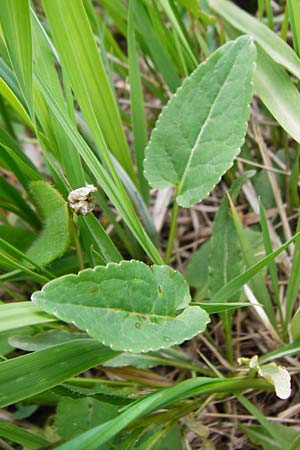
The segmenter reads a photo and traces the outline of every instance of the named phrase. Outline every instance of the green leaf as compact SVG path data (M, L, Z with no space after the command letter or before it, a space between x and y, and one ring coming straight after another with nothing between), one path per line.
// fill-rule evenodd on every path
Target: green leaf
M119 408L117 405L114 405L89 397L79 399L65 398L58 403L55 419L55 424L57 432L63 440L68 440L86 431L111 419L116 416ZM68 425L66 427L66 420L68 421Z
M199 306L210 314L213 314L220 313L237 309L243 307L248 307L253 305L249 302L234 302L226 303L204 302L194 302L191 304Z
M42 448L46 446L50 445L50 442L37 435L30 432L12 423L6 422L0 419L0 437L7 439L10 441L17 443L23 446L29 450L34 450Z
M263 48L274 61L280 64L297 77L300 78L300 61L296 54L289 45L267 27L252 16L239 8L233 3L226 0L209 0L209 4L213 10L221 16L236 29L244 33L248 33L252 35L257 43Z
M170 427L157 427L152 430L144 435L143 435L141 440L135 450L166 450L170 449L175 450L182 450L182 437L179 426L176 424Z
M0 408L16 402L23 400L60 384L69 378L82 372L96 365L101 364L118 354L108 349L103 347L98 341L90 339L77 340L54 346L50 348L2 362L0 364Z
M146 151L145 168L145 175L152 187L161 188L175 185L177 192L177 203L182 206L189 207L207 196L220 179L223 174L229 169L238 153L243 142L250 110L249 106L252 96L252 78L254 70L256 50L251 38L247 36L243 36L227 44L219 49L193 72L190 78L186 79L181 87L163 110L159 118Z
M144 177L143 170L144 153L147 143L147 124L144 106L144 102L139 65L139 57L137 49L135 31L134 8L134 0L129 2L128 23L127 35L129 74L130 91L131 113L132 126L134 137L134 147L136 158L140 188L144 199L148 204L149 200L149 187L147 182Z
M102 61L99 54L88 18L81 0L43 0L43 4L46 14L60 57L86 121L99 148L103 152L104 140L125 170L134 178L134 171L120 117L113 93Z
M197 298L207 295L208 281L208 264L207 264L210 252L210 241L207 241L193 254L187 266L186 271L186 276L187 280L192 287L196 288L201 292L197 292Z
M238 425L241 429L249 438L254 444L258 444L265 450L282 450L282 443L276 439L272 437L264 427L260 426L251 426ZM285 446L289 443L291 443L295 438L299 437L298 431L290 427L285 426L278 423L272 423L271 426L276 427L280 434L284 436L285 440Z
M166 266L154 266L150 267L140 261L123 261L119 264L111 263L105 267L101 266L91 269L84 270L77 275L68 275L52 281L46 284L41 291L35 292L32 297L34 303L46 311L66 322L71 322L81 329L86 330L88 334L114 349L139 353L169 347L191 338L206 328L209 318L206 312L197 307L189 306L190 296L187 284L179 273Z
M13 334L8 340L10 345L14 347L28 352L37 351L54 346L55 345L74 340L83 339L88 338L88 335L84 333L71 333L65 330L53 329L37 334L33 336L29 335L19 335Z
M298 308L291 321L291 329L290 329L293 340L294 341L299 341L300 339L300 308Z
M30 19L29 0L4 0L1 2L0 15L0 20L5 40L13 67L16 75L19 86L30 110L32 111L33 96L32 91L32 51L31 28Z
M37 204L39 210L44 219L44 227L38 237L26 253L26 256L37 264L42 266L47 264L63 254L66 250L69 243L69 217L67 204L58 192L46 182L42 181L31 182L31 188L33 199Z
M300 341L296 342L294 342L281 347L271 352L266 354L259 358L259 363L261 364L266 362L271 361L288 356L299 355L300 353Z
M0 332L24 327L30 325L55 321L58 320L54 317L49 315L44 312L38 307L31 302L21 302L17 303L1 304L0 307Z
M170 404L196 395L220 392L239 392L250 387L250 383L254 387L266 387L268 383L263 380L251 380L247 379L241 380L236 379L210 378L200 377L202 378L191 378L169 388L162 389L137 401L124 410L115 418L101 425L58 447L57 450L81 450L85 448L91 450L95 450L101 445L109 440L119 432L137 419L161 408L164 408Z
M270 254L263 258L257 263L252 266L244 272L233 279L226 285L222 288L213 296L212 300L215 302L222 302L229 298L236 292L253 277L264 267L278 255L283 251L296 239L300 237L300 232L297 232L291 239L287 241L281 246Z
M231 213L229 200L227 196L225 195L214 218L212 229L212 235L210 241L209 268L209 289L212 296L220 289L241 272L241 266L242 266L240 245ZM244 173L243 175L234 181L229 191L232 201L235 201L241 188L248 178L254 175L254 171Z
M262 49L258 47L257 67L254 77L254 87L255 91L272 114L282 127L298 142L300 142L300 96L299 92L283 67L273 61L271 57Z

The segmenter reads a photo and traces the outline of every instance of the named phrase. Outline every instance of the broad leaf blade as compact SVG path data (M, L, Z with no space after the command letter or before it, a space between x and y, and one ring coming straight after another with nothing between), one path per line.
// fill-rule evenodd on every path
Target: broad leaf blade
M52 313L64 321L73 323L79 328L87 331L89 335L98 339L104 344L115 350L121 350L139 353L168 347L178 344L204 330L209 320L208 314L199 307L189 306L190 298L188 286L180 274L165 266L154 266L150 267L139 261L124 261L119 264L112 263L107 265L85 270L76 275L68 275L55 280L45 285L42 291L35 292L32 297L34 302L44 310Z
M182 206L187 207L206 197L220 179L223 174L229 169L238 153L243 142L249 114L249 106L252 96L252 78L255 64L256 50L251 38L247 36L243 36L227 44L216 51L205 63L200 65L189 78L185 80L182 86L172 98L160 116L146 151L145 170L146 177L153 187L162 188L170 186L175 186L177 190L177 203Z

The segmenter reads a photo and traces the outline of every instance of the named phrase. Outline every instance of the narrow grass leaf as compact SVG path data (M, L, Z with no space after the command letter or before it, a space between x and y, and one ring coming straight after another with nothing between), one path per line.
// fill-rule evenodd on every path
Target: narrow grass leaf
M267 265L271 261L283 251L293 242L300 236L300 232L297 232L291 239L286 242L281 246L270 254L263 258L243 273L232 280L215 294L212 299L215 302L219 302L226 301L226 299L231 297L235 293L254 276L261 271L261 269Z
M300 143L300 96L299 92L283 67L276 63L263 49L258 46L257 51L257 66L254 78L254 87L255 91L269 110L285 131L287 131L293 139Z
M290 46L266 26L260 22L255 18L235 5L234 3L226 0L209 0L209 4L214 11L221 16L236 29L243 33L251 34L255 40L275 62L280 64L297 77L300 78L300 60Z
M276 265L275 260L272 260L268 265L274 296L276 303L280 316L281 323L283 326L283 320L282 307L280 299L279 288L279 284ZM271 254L273 250L270 235L268 228L265 212L261 199L259 199L260 222L263 236L265 252L267 255Z
M292 313L294 307L298 297L299 290L300 268L300 240L297 240L295 244L294 251L292 259L292 265L286 293L286 316L285 314L286 327L288 326ZM298 233L300 230L300 218L298 218L297 229Z
M43 0L43 4L63 66L67 74L86 121L101 152L103 152L103 138L112 152L131 177L135 177L134 171L119 113L96 43L83 5L80 0Z
M13 67L16 75L19 86L28 107L31 112L33 111L32 75L32 51L31 28L30 17L29 0L3 0L1 3L0 16L0 20L5 40Z
M97 365L105 362L118 354L104 347L96 340L85 339L83 340L77 340L57 345L50 348L2 362L0 364L0 406L3 407L28 398L39 393L49 389L65 381L69 378Z
M297 55L300 56L300 6L298 0L287 0L287 4L292 33L293 39L294 48Z
M240 392L249 387L249 380L210 378L203 377L186 380L172 387L160 390L152 394L147 396L128 407L117 417L91 430L68 442L57 447L57 450L82 450L84 447L90 450L94 450L108 441L123 429L137 419L146 415L160 408L164 408L175 401L179 401L192 396L220 392ZM263 380L253 380L250 384L263 387L267 387L268 383Z
M143 167L144 153L147 143L147 126L141 80L135 31L134 4L135 0L131 0L129 4L128 19L128 27L127 36L128 54L129 76L131 109L132 125L134 136L134 146L138 171L138 176L141 192L144 199L148 204L149 198L149 187L143 173Z
M251 279L251 282L255 296L260 303L264 305L266 313L273 327L277 330L277 325L272 303L270 296L265 283L264 277L262 273L257 273L256 276ZM247 267L253 267L255 261L255 257L253 251L246 238L244 230L237 212L234 206L229 196L229 199L231 208L233 221L236 228L237 235L239 240L243 256L245 262Z
M18 302L20 303L0 304L0 332L25 327L25 326L51 322L54 321L58 321L55 317L47 314L38 307L31 302Z
M142 36L145 44L148 48L152 59L156 67L170 89L173 93L177 89L180 84L180 79L178 75L177 70L173 63L172 59L170 58L169 54L162 44L160 39L149 16L149 10L151 13L151 8L147 8L143 1L136 1L134 5L135 9L136 24L138 25L138 29Z
M35 450L43 448L46 446L50 445L50 442L38 435L28 431L20 426L18 426L12 423L7 422L3 420L0 420L0 437L1 437L21 445L29 450Z

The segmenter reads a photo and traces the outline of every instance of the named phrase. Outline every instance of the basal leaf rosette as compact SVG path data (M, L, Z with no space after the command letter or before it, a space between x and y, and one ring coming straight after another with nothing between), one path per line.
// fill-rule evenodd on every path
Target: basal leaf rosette
M199 307L189 305L191 299L188 285L180 273L166 266L148 266L142 262L133 260L115 263L84 270L77 275L70 274L49 282L43 288L32 295L32 301L46 312L54 315L61 320L75 325L114 350L138 353L152 351L178 344L204 331L209 320L208 314Z

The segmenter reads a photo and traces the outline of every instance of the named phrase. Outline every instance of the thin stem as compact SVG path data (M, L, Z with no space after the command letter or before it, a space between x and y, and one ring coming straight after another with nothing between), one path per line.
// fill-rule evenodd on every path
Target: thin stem
M171 223L168 240L166 252L165 259L166 264L169 264L170 258L172 253L174 240L175 238L177 227L177 221L179 209L179 206L177 202L176 203L177 192L176 190L175 200L174 198L174 203L171 216Z
M73 220L71 218L70 220L70 227L73 240L75 246L78 263L78 266L79 270L85 269L84 268L84 260L80 243L78 238L77 229L77 228Z
M231 366L232 364L233 366L233 348L232 343L231 326L231 322L232 324L231 318L228 313L230 312L226 311L225 311L223 315L223 321L224 333L226 349L226 353L227 359Z

